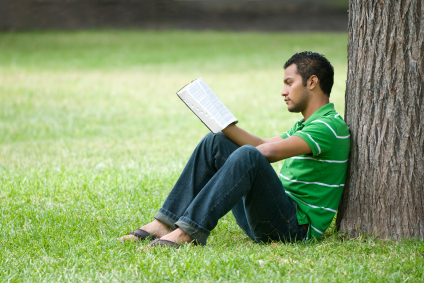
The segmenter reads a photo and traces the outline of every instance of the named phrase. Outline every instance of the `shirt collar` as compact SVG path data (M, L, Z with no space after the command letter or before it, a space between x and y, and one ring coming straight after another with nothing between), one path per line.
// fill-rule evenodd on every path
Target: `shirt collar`
M335 112L334 104L333 103L329 103L323 106L312 114L307 120L303 122L303 125L306 125L319 118L331 112Z

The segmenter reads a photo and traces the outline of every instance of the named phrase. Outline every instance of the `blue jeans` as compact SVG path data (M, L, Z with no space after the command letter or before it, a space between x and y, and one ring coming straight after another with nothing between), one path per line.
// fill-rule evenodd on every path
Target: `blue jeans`
M221 133L215 134L209 133L197 146L172 190L157 214L155 218L176 230L177 226L187 233L201 245L205 245L210 232L216 227L218 220L231 210L238 224L250 238L259 243L265 243L271 241L293 241L305 239L306 234L303 227L299 225L296 216L297 204L287 196L280 180L267 159L253 146L238 146Z

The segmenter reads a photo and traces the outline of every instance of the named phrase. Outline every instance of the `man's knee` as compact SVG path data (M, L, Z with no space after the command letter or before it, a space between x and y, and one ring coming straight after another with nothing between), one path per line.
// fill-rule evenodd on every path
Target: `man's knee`
M215 134L211 132L210 132L203 138L203 142L204 142L209 145L225 143L231 141L221 132L219 132Z
M244 159L257 159L261 154L261 152L255 147L251 145L244 145L236 150L234 153L237 158Z
M245 154L260 154L260 151L255 147L251 145L245 145L241 147L240 146L239 151Z
M231 141L221 132L217 132L219 133L213 134L215 141L215 142L220 143L226 143Z
M215 134L211 132L209 132L209 133L205 135L204 139L208 140L213 139Z

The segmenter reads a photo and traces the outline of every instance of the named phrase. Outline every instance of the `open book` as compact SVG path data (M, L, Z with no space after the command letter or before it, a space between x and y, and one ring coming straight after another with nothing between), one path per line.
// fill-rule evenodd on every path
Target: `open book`
M199 78L187 85L177 92L177 94L181 99L198 118L214 133L216 133L224 129L230 124L238 121L234 116L206 83L203 79Z

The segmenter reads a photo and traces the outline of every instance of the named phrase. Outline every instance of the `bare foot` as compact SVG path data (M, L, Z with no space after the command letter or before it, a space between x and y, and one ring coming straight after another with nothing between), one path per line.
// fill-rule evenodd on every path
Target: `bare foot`
M155 219L154 221L148 224L141 227L140 229L142 229L159 238L164 236L171 232L172 228L166 224L160 221ZM125 235L118 239L122 242L125 241L138 241L139 239L137 236L133 235Z
M161 239L170 241L175 242L181 245L187 244L192 242L195 243L193 238L188 234L185 232L180 228L178 228L172 232L162 237L160 237Z

